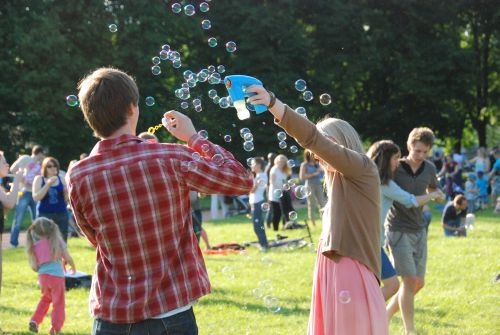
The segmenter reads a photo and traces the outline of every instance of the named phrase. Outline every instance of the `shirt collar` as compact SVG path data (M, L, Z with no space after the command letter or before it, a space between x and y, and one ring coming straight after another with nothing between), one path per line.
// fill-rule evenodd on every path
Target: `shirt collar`
M124 146L133 144L142 143L146 142L146 141L134 135L128 134L124 134L116 138L110 139L105 139L98 142L91 151L91 155L97 154L103 152L108 151Z

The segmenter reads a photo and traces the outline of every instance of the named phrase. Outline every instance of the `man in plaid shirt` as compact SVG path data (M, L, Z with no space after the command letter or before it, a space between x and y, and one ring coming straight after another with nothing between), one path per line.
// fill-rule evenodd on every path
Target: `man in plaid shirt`
M92 334L198 334L197 324L191 306L196 300L210 292L210 284L202 255L192 227L189 191L235 195L247 194L252 186L252 177L230 153L198 135L190 119L177 111L170 111L165 114L163 122L169 132L188 145L152 143L135 136L139 114L138 103L139 96L136 84L130 76L116 69L100 68L85 78L79 83L79 101L86 121L100 139L88 157L74 165L67 175L70 200L77 223L97 251L95 272L90 295L90 310L95 319Z

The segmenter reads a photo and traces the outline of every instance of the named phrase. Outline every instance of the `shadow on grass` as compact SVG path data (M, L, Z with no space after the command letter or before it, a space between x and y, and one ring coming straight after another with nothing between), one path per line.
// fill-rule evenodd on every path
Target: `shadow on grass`
M206 300L200 301L200 305L209 306L218 306L222 305L235 307L243 311L266 313L267 314L271 310L264 306L264 303L260 304L252 303L244 303L228 299L211 298ZM302 308L297 306L293 307L283 307L283 300L278 313L285 316L297 316L298 314L309 315L309 309Z

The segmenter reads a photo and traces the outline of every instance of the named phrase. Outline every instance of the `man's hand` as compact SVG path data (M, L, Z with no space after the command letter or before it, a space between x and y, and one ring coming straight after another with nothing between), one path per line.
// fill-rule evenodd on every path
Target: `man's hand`
M177 111L172 110L164 114L164 118L162 119L162 123L165 127L173 136L182 141L188 142L191 137L196 134L196 130L193 125L189 117Z

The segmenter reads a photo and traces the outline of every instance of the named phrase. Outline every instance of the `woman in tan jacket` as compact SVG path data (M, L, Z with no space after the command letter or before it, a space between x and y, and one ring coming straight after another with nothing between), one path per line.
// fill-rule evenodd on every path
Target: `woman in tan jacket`
M381 270L380 245L380 193L379 188L380 182L377 167L365 154L359 137L353 127L341 119L329 118L315 125L276 98L263 87L254 85L246 90L257 94L248 99L249 103L266 105L275 118L275 123L293 137L304 148L310 150L319 161L326 174L325 178L328 200L323 217L323 227L318 248L318 254L314 272L312 302L307 334L323 335L330 334L370 335L388 334L388 329L384 300L379 285L379 278Z

